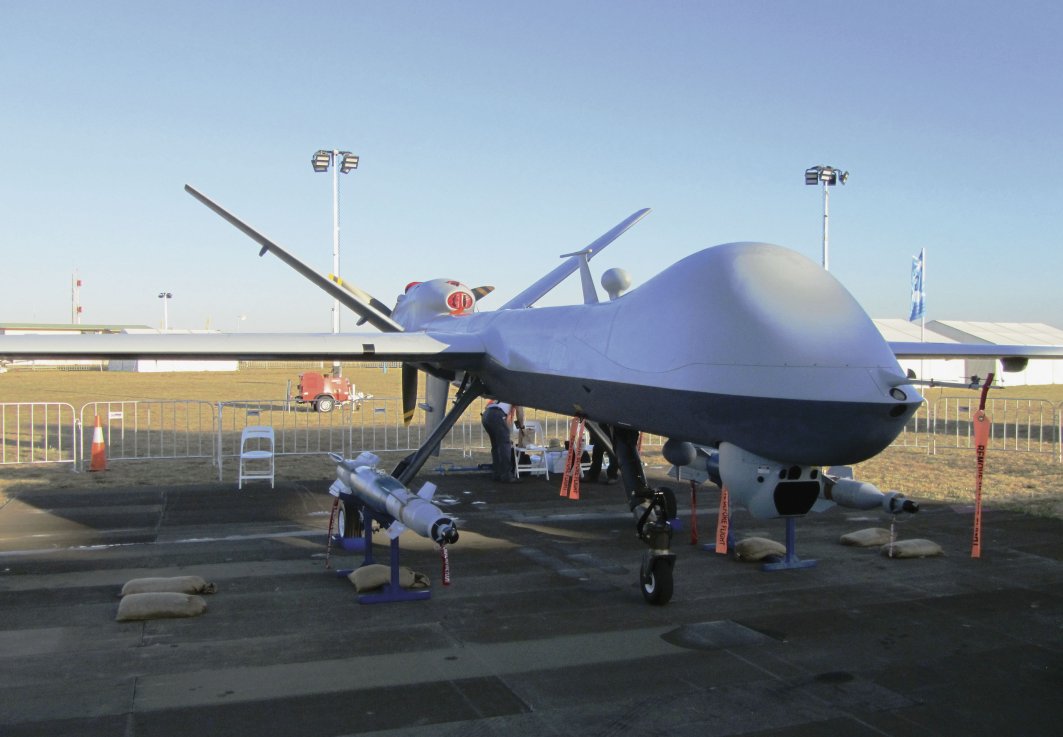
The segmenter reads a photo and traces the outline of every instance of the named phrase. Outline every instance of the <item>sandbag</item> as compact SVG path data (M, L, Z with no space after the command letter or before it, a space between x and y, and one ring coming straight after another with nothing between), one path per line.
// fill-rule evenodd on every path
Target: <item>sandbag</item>
M203 614L207 608L206 602L201 596L172 592L150 592L125 595L119 604L116 621L128 621L194 617Z
M359 593L373 590L391 582L391 571L390 566L379 564L370 564L359 568L351 572L347 577ZM427 575L416 572L405 566L399 566L399 583L402 588L413 589L430 588L430 581Z
M747 561L759 561L770 556L776 556L783 557L787 553L784 545L776 541L765 538L755 537L748 537L737 542L734 547L735 559Z
M887 557L896 558L922 558L943 555L943 550L938 544L926 539L909 539L895 542L891 545L882 545L881 554Z
M209 583L199 576L186 575L173 577L151 577L132 579L123 586L121 596L140 593L163 592L170 592L190 594L213 594L218 589L214 583Z
M890 530L883 528L866 528L858 531L845 534L840 537L840 543L844 545L860 547L872 547L881 546L890 542Z

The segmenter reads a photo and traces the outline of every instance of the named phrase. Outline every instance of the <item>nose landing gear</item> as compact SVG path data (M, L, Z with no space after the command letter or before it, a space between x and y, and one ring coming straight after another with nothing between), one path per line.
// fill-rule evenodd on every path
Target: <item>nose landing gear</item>
M676 518L677 510L674 492L670 488L662 487L655 490L646 490L635 498L643 500L632 509L636 519L637 536L651 548L643 553L640 575L640 587L645 600L652 605L664 605L670 601L673 590L673 570L676 556L670 549L672 534L672 521Z
M629 507L635 520L637 536L650 548L643 553L639 576L640 588L646 601L653 605L664 605L670 601L673 591L673 571L676 557L670 548L677 508L674 491L667 487L651 489L647 483L638 449L639 432L632 428L613 426L611 433L598 432L597 441L603 441L612 446L628 498Z

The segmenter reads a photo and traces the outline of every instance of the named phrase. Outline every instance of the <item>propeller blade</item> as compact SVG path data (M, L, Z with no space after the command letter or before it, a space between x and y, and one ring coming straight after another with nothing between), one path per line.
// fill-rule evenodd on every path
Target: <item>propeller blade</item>
M340 276L333 274L329 274L329 278L340 287L346 290L359 299L367 303L373 308L386 316L390 317L393 311L382 302L360 288L353 284L344 280Z
M402 368L401 385L402 397L403 423L408 426L412 420L416 406L418 387L418 370L413 364L403 363Z

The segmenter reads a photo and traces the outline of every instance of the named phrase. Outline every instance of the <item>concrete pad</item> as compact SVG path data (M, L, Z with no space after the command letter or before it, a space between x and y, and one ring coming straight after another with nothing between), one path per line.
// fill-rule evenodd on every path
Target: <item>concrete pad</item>
M817 567L769 573L689 544L690 518L680 493L682 531L676 534L675 596L665 608L646 605L637 584L641 551L620 487L586 484L579 502L558 498L559 479L532 479L497 487L481 474L433 476L463 536L450 550L452 585L440 585L441 561L433 545L403 535L400 562L432 578L432 597L422 602L364 605L337 569L358 566L362 556L333 549L326 569L326 530L332 502L325 485L301 484L237 491L227 484L127 489L91 488L19 495L0 510L0 731L5 735L201 734L468 735L666 734L671 735L886 735L995 734L1055 735L1063 713L1057 694L1063 668L1063 522L991 510L984 514L983 558L970 559L970 513L934 504L897 527L902 537L934 539L946 552L942 558L900 561L836 544L840 534L890 520L836 509L798 521L797 552ZM117 592L132 577L196 574L219 585L206 614L194 619L116 624ZM732 521L736 534L785 540L784 521L754 520L738 511ZM716 493L701 490L698 522L703 543L713 537ZM375 558L386 563L388 548L377 545ZM653 469L654 483L668 483L661 469Z

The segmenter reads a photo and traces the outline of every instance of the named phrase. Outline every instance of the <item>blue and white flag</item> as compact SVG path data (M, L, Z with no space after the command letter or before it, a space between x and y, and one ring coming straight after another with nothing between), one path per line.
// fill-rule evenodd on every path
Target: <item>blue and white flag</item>
M925 249L921 249L918 257L913 257L912 262L911 282L912 286L912 296L911 313L908 321L914 321L924 317L926 308L925 301L924 266L925 268Z

